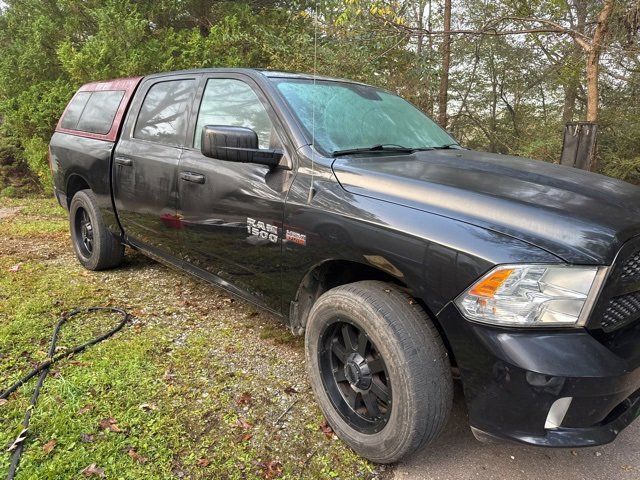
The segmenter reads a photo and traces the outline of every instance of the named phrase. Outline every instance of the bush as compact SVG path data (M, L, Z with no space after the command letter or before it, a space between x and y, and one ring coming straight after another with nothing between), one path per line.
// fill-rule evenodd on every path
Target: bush
M39 137L33 137L24 143L24 156L30 171L34 173L37 176L38 180L47 193L53 189L53 181L48 161L48 142Z
M8 186L0 190L0 198L14 198L18 196L18 190L13 186Z

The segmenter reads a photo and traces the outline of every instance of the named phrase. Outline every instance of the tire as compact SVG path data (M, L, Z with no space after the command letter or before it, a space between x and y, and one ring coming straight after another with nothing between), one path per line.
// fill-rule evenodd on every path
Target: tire
M82 265L89 270L102 270L116 267L121 263L124 255L124 246L119 239L112 234L103 219L98 207L95 195L91 190L86 189L76 193L71 202L69 212L70 230L72 242L76 256Z
M328 423L339 437L360 455L376 463L393 463L435 439L446 424L452 407L453 383L448 355L438 332L423 309L405 293L393 285L378 281L362 281L334 288L321 295L311 309L306 329L305 344L307 367L313 391ZM354 345L350 349L347 341Z

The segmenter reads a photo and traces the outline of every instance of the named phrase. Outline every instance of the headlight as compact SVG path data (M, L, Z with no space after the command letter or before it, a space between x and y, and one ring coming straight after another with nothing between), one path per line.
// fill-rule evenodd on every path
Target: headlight
M457 306L468 319L479 322L505 326L580 326L584 324L602 284L606 271L606 267L571 266L563 265L503 265L495 268L482 278L456 299Z

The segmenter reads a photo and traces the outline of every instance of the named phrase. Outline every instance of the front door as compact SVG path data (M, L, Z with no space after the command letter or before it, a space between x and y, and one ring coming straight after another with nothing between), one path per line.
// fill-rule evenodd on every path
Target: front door
M113 177L114 198L119 220L129 242L156 253L175 256L179 254L177 211L178 164L186 138L190 111L197 89L197 76L151 78L140 86L141 90L133 104L114 154Z
M239 75L234 78L211 75L200 89L200 101L194 128L193 148L185 148L179 164L178 192L180 200L179 214L182 226L180 233L185 260L215 276L222 285L276 311L281 311L281 250L282 224L285 199L292 172L283 168L270 168L262 165L231 162L205 157L200 152L201 130L206 125L243 126L253 129L258 135L260 148L282 148L280 127L268 103L253 83Z

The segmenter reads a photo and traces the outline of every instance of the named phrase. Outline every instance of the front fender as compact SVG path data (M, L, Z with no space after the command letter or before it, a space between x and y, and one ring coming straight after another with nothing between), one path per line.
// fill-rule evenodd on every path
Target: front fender
M480 276L497 264L526 262L552 263L561 261L558 257L544 250L509 236L439 215L360 195L350 194L330 178L319 177L316 181L316 193L311 204L305 201L304 188L299 195L294 186L287 202L285 214L285 229L306 236L305 244L285 242L283 259L284 301L293 301L304 276L317 265L329 259L338 259L367 265L391 275L404 285L435 314Z

